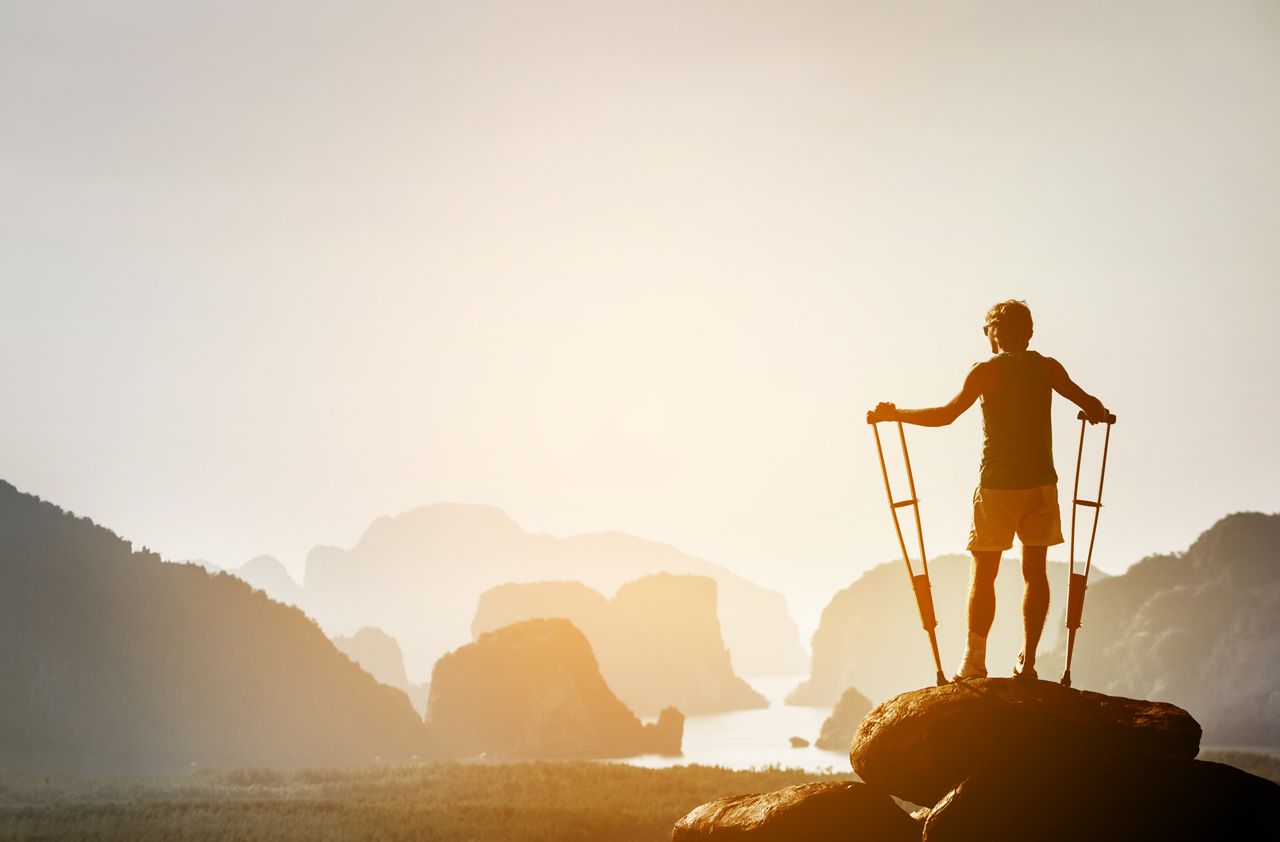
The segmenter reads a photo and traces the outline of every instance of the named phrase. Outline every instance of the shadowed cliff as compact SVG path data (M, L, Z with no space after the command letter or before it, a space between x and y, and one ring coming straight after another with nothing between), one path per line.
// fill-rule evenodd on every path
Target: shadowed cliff
M277 603L237 578L188 564L164 564L154 552L133 552L130 544L110 531L0 482L0 731L0 764L27 768L99 771L177 769L197 765L289 765L371 762L379 758L408 758L425 750L425 730L403 692L380 684L335 649L316 625L295 608Z
M1240 513L1226 516L1202 534L1185 553L1146 557L1121 576L1090 584L1073 660L1074 684L1112 694L1166 699L1191 711L1204 726L1206 744L1280 747L1280 514ZM1046 663L1062 664L1063 650L1059 645Z

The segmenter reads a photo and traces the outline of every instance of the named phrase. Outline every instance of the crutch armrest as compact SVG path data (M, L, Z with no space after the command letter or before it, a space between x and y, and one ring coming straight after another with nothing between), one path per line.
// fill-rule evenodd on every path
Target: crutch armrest
M1108 413L1105 423L1110 424L1115 424L1117 420L1116 415L1112 413ZM1082 409L1077 415L1077 420L1087 420L1087 416Z

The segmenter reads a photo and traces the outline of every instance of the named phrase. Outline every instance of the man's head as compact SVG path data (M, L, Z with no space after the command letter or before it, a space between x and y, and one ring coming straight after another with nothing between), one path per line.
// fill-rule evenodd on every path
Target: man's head
M1030 310L1025 301L1015 300L1008 300L996 304L987 311L983 330L991 342L993 352L1017 350L1025 350L1033 333L1033 324Z

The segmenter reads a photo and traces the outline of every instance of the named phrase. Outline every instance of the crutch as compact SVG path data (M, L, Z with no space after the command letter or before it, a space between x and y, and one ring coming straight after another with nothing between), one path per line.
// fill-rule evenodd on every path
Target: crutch
M923 627L928 634L936 669L936 682L939 687L948 683L942 669L935 631L937 625L924 546L920 512L902 422L897 422L911 498L895 502L891 490L881 442L876 421L869 420L873 430L890 510L911 585L915 596ZM913 506L923 574L915 575L908 555L899 520L897 510L906 506Z
M1080 473L1087 418L1083 410L1077 414L1081 425L1072 503L1068 595L1066 621L1068 640L1065 669L1060 684L1071 687L1071 667L1076 631L1080 628L1084 601L1099 516L1102 505L1102 494L1111 426L1116 422L1116 416L1109 413L1105 422L1106 426L1097 495L1095 500L1081 499L1079 495ZM1077 509L1081 506L1094 509L1094 516L1083 573L1079 574L1074 571L1076 520Z

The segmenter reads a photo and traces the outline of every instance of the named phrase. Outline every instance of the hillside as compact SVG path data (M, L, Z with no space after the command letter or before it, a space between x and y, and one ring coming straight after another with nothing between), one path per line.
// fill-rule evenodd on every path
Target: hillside
M856 686L873 701L880 702L899 693L934 683L934 668L928 640L920 624L918 611L901 560L876 566L835 596L824 610L812 642L812 669L810 678L788 695L788 703L827 707L835 704L847 687ZM969 557L948 554L931 560L929 566L938 625L937 636L944 669L949 673L956 668L963 653L969 573ZM1022 644L1021 607L1023 585L1019 562L1015 557L1004 560L997 578L997 614L989 637L987 665L991 675L1009 675ZM1051 604L1039 652L1052 648L1063 622L1066 564L1049 562ZM1061 661L1043 660L1043 678ZM1095 568L1091 575L1097 582L1106 576Z
M1186 708L1203 724L1206 744L1280 747L1280 514L1240 513L1227 516L1205 531L1185 553L1147 557L1122 575L1090 585L1073 661L1074 685L1113 694L1168 700ZM1059 646L1049 661L1059 665L1065 650Z
M507 581L574 580L603 592L613 592L625 582L656 572L708 575L719 584L719 620L737 672L743 675L796 673L804 670L805 659L797 628L780 594L763 589L717 565L683 553L673 547L615 532L564 538L526 532L508 516L491 506L438 504L375 520L352 548L316 547L307 556L304 584L306 609L332 634L347 634L364 625L379 626L400 641L411 677L424 674L438 656L468 641L472 616L481 592Z
M531 617L561 617L569 619L589 639L606 682L625 704L641 715L652 715L670 704L691 715L767 706L766 700L734 673L717 618L717 582L705 576L656 574L623 584L611 600L577 582L544 582L502 585L482 593L471 628L473 636Z
M380 684L336 650L315 624L295 608L279 604L228 573L212 574L192 564L165 564L149 550L137 551L114 533L0 482L0 717L0 766L97 771L174 769L210 765L274 765L369 762L379 758L407 758L425 751L424 728L403 693Z

